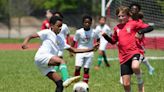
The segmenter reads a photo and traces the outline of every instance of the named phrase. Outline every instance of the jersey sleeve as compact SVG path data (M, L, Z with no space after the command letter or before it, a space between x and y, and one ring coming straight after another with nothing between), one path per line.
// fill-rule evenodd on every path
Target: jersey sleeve
M43 30L45 31L41 31L37 32L37 33L42 40L46 38L47 37L47 33L50 31L47 30Z
M137 29L143 29L149 26L148 24L144 23L145 22L138 20L140 21L136 21L135 24Z
M80 36L80 33L79 35L78 31L77 29L73 39L74 41L78 41Z

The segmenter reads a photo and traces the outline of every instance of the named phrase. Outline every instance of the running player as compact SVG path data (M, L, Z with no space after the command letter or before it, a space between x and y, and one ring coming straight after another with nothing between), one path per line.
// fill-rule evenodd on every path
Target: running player
M99 54L98 59L98 63L96 67L95 65L95 69L98 70L102 62L103 59L107 67L111 66L110 65L108 62L105 50L106 50L106 47L108 43L102 35L100 38ZM109 35L107 36L111 36L112 32L111 33L111 29L106 23L106 17L101 16L99 19L99 25L97 25L95 30L98 34L99 33L102 31L106 33L107 34Z
M60 49L61 50L66 49L72 52L77 53L84 52L93 51L94 49L78 49L71 47L65 43L65 42L59 34L62 26L62 18L58 17L52 17L50 18L50 22L51 28L49 29L45 29L44 31L40 31L29 36L25 38L25 39L22 45L22 49L27 49L28 47L27 45L30 40L34 38L39 38L42 40L42 44L38 50L35 56L35 63L38 68L41 72L55 83L57 87L55 92L63 92L63 86L66 87L67 87L72 83L79 80L80 78L80 76L69 78L67 67L64 60L61 58L57 56ZM63 80L61 80L61 77L56 73L54 69L53 69L55 65L60 65L59 68L60 66L61 75ZM95 49L97 46L94 46Z
M102 34L106 40L112 44L116 44L117 42L119 53L119 59L121 66L121 75L123 80L123 84L125 92L131 92L131 85L130 87L131 76L134 72L137 78L138 84L138 92L144 92L144 83L142 78L142 74L140 68L140 62L141 62L143 58L141 53L138 47L136 42L136 38L135 35L138 34L140 35L151 31L154 29L152 27L146 24L132 20L129 20L131 13L130 15L130 10L129 8L124 6L117 7L116 14L118 17L120 24L114 27L114 32L112 36L113 37L110 37L104 33L102 33Z
M99 40L99 36L91 27L92 23L92 19L91 16L85 15L87 16L84 16L82 20L83 26L83 28L78 29L75 34L74 37L73 45L74 47L76 41L78 44L77 48L81 49L83 48L88 49L93 47L94 39L97 39L97 41ZM76 54L75 65L75 70L74 74L75 76L79 76L80 75L80 71L83 66L84 71L83 80L84 82L88 83L89 79L89 70L92 63L93 55L95 53L91 52L86 52L88 53L82 53Z

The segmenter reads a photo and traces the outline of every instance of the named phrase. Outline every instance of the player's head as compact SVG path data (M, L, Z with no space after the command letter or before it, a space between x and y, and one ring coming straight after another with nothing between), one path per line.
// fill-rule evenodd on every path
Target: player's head
M105 16L101 16L100 18L99 16L99 23L102 27L106 22L106 17Z
M57 16L52 16L50 19L50 23L52 31L56 33L56 34L60 33L60 32L62 25L62 18Z
M90 28L92 24L92 17L88 15L87 15L83 16L82 22L83 24L83 26L86 31L89 30L90 30Z
M46 18L49 20L52 16L53 15L51 10L47 10L46 13Z
M123 24L125 23L129 20L130 14L131 16L129 8L125 6L121 6L117 8L116 11L116 16L117 16L120 23Z
M141 8L141 6L137 3L132 3L129 7L132 14L136 14L140 12Z
M58 16L62 18L64 18L62 14L60 13L62 12L55 11L54 13L53 11L53 16Z

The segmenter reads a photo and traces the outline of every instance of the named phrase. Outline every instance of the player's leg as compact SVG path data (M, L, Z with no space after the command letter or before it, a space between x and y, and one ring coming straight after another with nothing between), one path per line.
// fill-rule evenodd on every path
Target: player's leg
M53 56L53 58L52 56L48 64L49 66L53 65L54 66L58 64L60 64L59 69L60 69L62 78L64 82L63 81L63 86L66 87L67 87L72 83L79 80L80 78L80 76L78 76L70 78L69 77L67 66L68 65L66 65L64 60L57 56Z
M94 57L85 57L84 60L85 61L84 64L84 70L83 81L87 83L89 82L89 73L90 67L92 63L92 58Z
M129 60L123 64L121 64L121 75L123 83L123 85L125 92L131 92L131 85L130 87L131 83L130 85L131 81L130 83L131 79L131 75L133 74L133 71L131 67L131 60Z
M58 56L63 59L63 51L59 51ZM55 65L57 66L54 66L55 71L59 71L59 65Z
M144 57L143 62L142 60L143 64L145 64L148 69L150 75L152 75L154 71L154 69L149 62L147 58Z
M64 87L63 86L63 82L60 76L55 72L49 72L46 76L50 79L56 84L56 88L55 92L63 92Z
M139 92L144 92L144 87L143 83L144 83L142 78L142 74L140 68L140 64L143 57L139 54L135 54L133 57L132 62L132 67L133 71L135 74L137 78L138 84L138 86Z
M101 51L103 52L103 58L105 63L107 67L110 67L110 63L109 65L107 58L105 51Z
M80 75L80 71L83 64L84 58L81 54L76 54L75 61L75 67L74 76L79 76Z

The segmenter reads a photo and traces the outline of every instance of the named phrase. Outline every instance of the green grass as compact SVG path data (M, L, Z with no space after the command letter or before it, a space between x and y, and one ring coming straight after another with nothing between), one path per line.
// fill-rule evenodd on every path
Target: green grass
M8 38L0 38L0 43L22 43L24 39L19 39L21 38L18 39L14 38L10 39ZM32 43L36 43L40 42L40 39L33 39L29 42Z
M34 56L36 51L27 50L23 51L21 50L19 51L0 51L0 92L54 92L55 86L52 81L45 77L41 75L41 74L37 69L34 63ZM90 80L89 82L90 92L123 92L123 87L119 83L119 78L120 72L119 65L118 61L112 61L110 62L111 66L110 68L105 67L103 63L99 71L96 71L93 69L96 64L97 58L97 53L96 51L94 61L90 71ZM155 71L154 75L150 76L145 66L142 63L141 67L143 71L143 75L145 83L145 92L164 92L164 84L163 86L164 80L163 81L164 75L164 64L163 60L150 60L150 63L155 67ZM74 68L74 57L70 58L68 53L66 50L64 58L67 62L68 67L70 75L73 76ZM164 51L156 50L147 50L146 56L162 56L164 55ZM136 76L132 76L132 88L133 92L137 92L137 83L135 77ZM111 50L107 52L109 57L117 57L117 51L113 50ZM72 92L72 89L73 85L72 85L66 89L65 88L65 92ZM83 71L81 71L82 75Z

